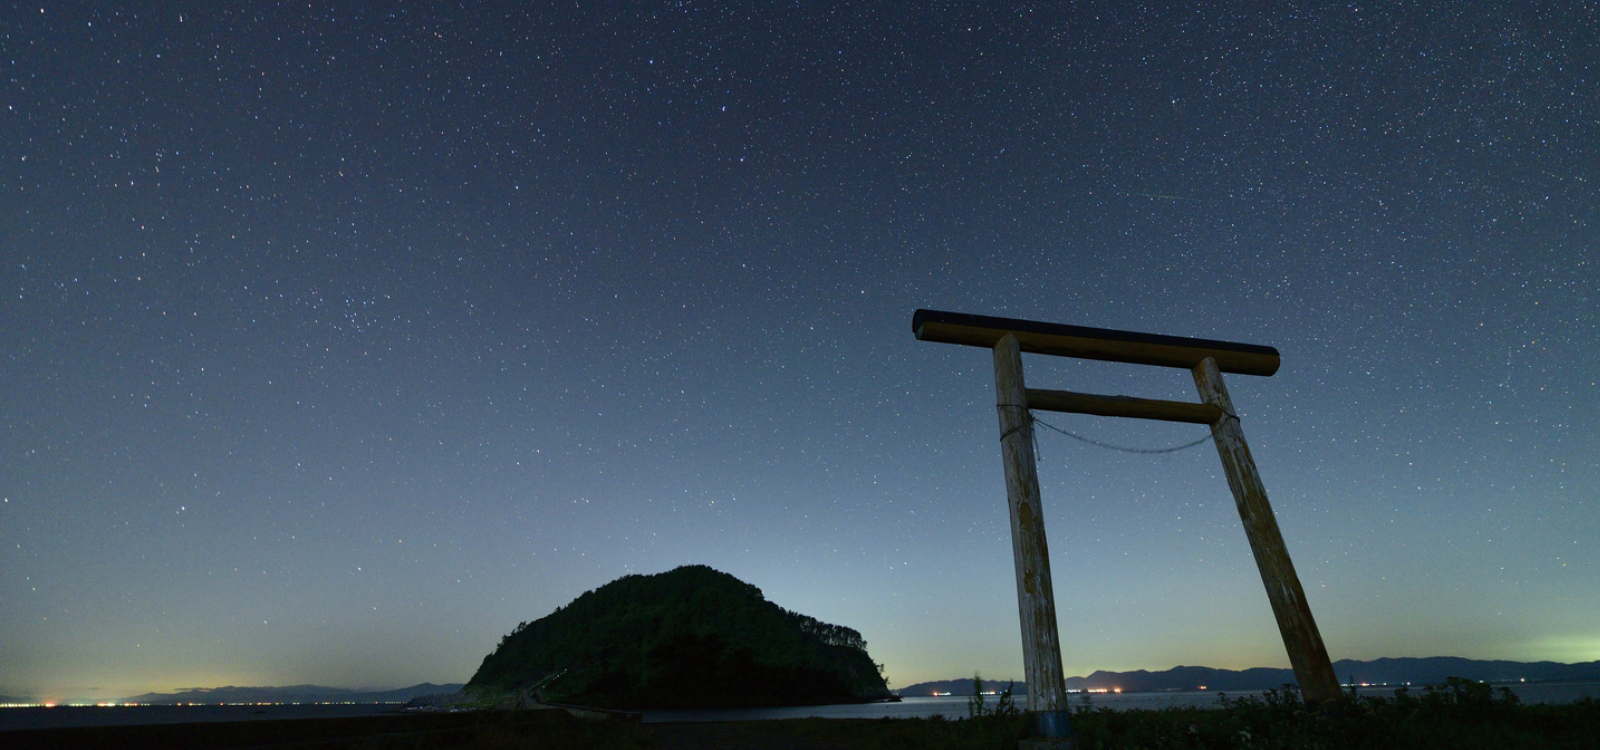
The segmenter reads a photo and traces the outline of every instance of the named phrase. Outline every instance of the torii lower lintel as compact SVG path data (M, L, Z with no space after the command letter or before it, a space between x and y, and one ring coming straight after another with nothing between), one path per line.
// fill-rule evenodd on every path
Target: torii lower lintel
M1281 535L1222 378L1223 372L1271 376L1279 367L1278 351L1270 347L917 309L912 322L917 339L993 348L1003 464L1006 474L1029 700L1036 737L1070 737L1048 554L1033 447L1034 436L1030 409L1144 418L1209 425L1275 617L1304 699L1311 705L1335 705L1344 697ZM1027 388L1022 377L1023 351L1064 356L1190 369L1200 394L1200 404Z

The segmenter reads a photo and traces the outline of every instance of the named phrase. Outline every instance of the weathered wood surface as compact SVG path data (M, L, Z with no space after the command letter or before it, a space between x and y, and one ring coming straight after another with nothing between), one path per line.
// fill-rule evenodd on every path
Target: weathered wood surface
M1002 453L1009 505L1029 711L1050 713L1041 726L1054 731L1064 731L1067 725L1066 712L1070 709L1065 688L1049 559L1035 459L1033 427L1027 412L1028 404L1022 369L1021 349L1015 336L1004 336L994 346L995 383Z
M1314 705L1343 700L1344 697L1269 502L1260 476L1248 447L1217 363L1208 357L1192 369L1201 400L1218 408L1224 416L1211 426L1213 437L1283 640L1304 699Z
M1212 340L1180 337L919 309L913 315L913 331L919 340L959 344L992 348L1006 335L1014 336L1024 352L1191 369L1205 358L1213 358L1223 372L1268 376L1276 372L1280 363L1279 353L1272 347Z
M1223 415L1215 405L1139 398L1126 396L1108 396L1055 390L1031 389L1027 390L1028 406L1032 409L1113 417L1139 418L1207 425L1215 423Z

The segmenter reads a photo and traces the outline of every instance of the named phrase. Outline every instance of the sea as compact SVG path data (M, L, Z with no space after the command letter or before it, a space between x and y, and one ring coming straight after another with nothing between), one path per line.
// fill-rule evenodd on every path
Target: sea
M211 706L187 705L0 707L0 732L41 728L352 717L400 712L401 704L288 704ZM807 718L859 719L944 717L954 719L968 717L968 696L941 696L937 697L909 697L897 703L856 704L748 709L648 711L642 716L645 723L717 722ZM1173 691L1134 693L1099 693L1086 695L1090 706L1115 710L1156 709L1171 707L1220 707L1218 691ZM1586 698L1600 699L1600 682L1505 684L1525 703L1570 703ZM1395 687L1358 688L1361 695L1388 697L1394 694ZM1261 692L1227 692L1228 697L1261 696ZM1085 694L1073 695L1073 706L1081 705ZM993 708L995 696L987 696L988 705Z

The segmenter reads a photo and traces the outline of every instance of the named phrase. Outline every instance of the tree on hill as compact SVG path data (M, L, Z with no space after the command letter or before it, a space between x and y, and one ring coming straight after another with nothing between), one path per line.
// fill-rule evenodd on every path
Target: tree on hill
M858 631L789 611L765 599L758 588L706 566L686 566L656 575L629 575L584 594L542 619L519 624L486 658L466 688L470 691L518 691L538 685L546 700L618 708L694 708L818 704L888 698L889 692Z

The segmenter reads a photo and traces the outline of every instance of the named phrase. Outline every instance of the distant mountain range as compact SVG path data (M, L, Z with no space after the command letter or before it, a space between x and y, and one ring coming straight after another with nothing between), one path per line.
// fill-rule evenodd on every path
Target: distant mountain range
M204 704L208 705L248 703L404 703L420 696L461 691L463 684L443 684L424 683L413 686L389 691L361 691L312 685L302 685L279 687L242 687L196 688L182 689L175 693L148 693L123 699L127 703L154 704Z
M1371 661L1343 660L1332 663L1341 682L1349 683L1425 685L1439 683L1450 677L1492 682L1510 682L1591 681L1600 680L1600 661L1574 664L1477 660L1454 657L1431 657L1427 658L1383 658ZM1120 689L1129 692L1193 690L1239 691L1262 690L1296 683L1291 669L1259 668L1231 670L1194 666L1179 666L1168 670L1156 672L1141 670L1129 672L1097 671L1086 677L1070 677L1065 680L1068 690ZM963 679L918 683L895 691L904 696L926 696L935 694L971 695L972 679ZM1004 690L1006 682L985 680L984 690ZM1019 683L1012 689L1015 695L1026 695L1026 685Z
M969 696L973 694L974 680L970 678L919 683L894 691L902 696L925 696L940 695ZM1026 695L1026 684L1019 680L1014 682L1009 680L986 680L982 681L982 691L999 693L1010 687L1014 696Z
M1371 661L1341 660L1333 663L1341 682L1422 685L1440 683L1449 677L1495 682L1600 681L1600 661L1573 664L1469 659L1455 657L1383 658ZM390 691L364 691L318 686L192 688L170 693L148 693L123 699L123 702L152 704L297 703L403 703L421 696L459 692L463 684L422 684ZM1165 671L1095 672L1086 677L1068 677L1065 684L1069 690L1120 689L1127 692L1192 690L1237 691L1262 690L1295 683L1292 670L1275 668L1232 670L1195 666L1179 666ZM894 691L903 696L927 696L935 694L971 695L972 678L912 684ZM985 691L1003 691L1009 683L1005 680L984 680ZM0 702L32 703L32 698L0 696ZM1027 685L1019 681L1013 687L1013 695L1026 696Z

